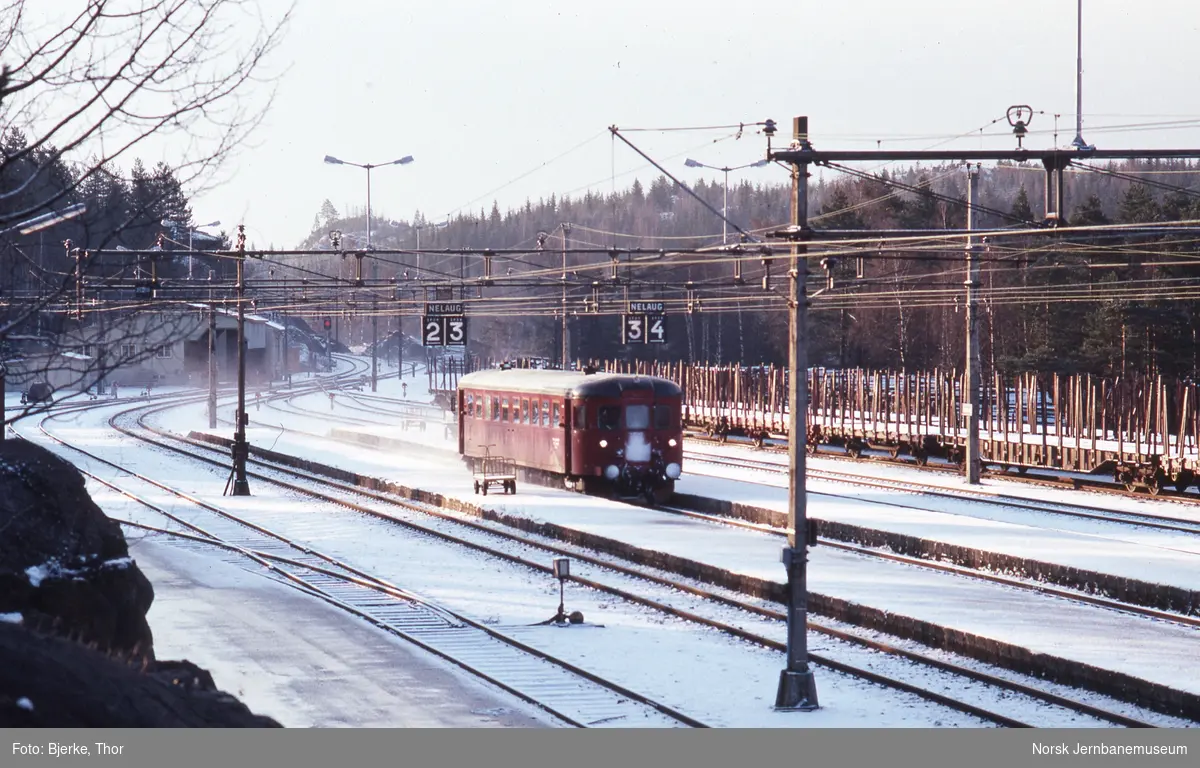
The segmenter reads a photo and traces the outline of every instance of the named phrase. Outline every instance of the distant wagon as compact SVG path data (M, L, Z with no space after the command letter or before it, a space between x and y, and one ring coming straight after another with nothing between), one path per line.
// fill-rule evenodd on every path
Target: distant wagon
M21 403L41 403L51 401L54 391L47 381L35 381L22 394Z

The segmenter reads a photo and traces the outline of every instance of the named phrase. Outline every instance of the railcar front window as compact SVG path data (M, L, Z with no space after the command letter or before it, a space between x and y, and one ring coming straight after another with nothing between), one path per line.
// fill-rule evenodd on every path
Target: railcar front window
M473 411L474 396L469 393L466 397L466 406L464 412L467 417L470 417Z
M650 424L650 407L647 405L627 405L625 411L626 428L632 430L641 430L649 428Z
M560 404L556 402L553 405L553 426L559 426L562 422L560 407Z
M586 407L583 405L576 405L574 411L574 429L587 429Z
M509 420L509 402L508 398L502 398L501 403L501 421L508 422Z
M550 406L549 401L542 401L542 408L541 425L545 427L550 425L549 416ZM557 419L557 414L555 418ZM557 424L556 420L555 424Z
M530 423L530 401L524 398L521 403L522 417L522 423L526 424Z
M601 430L615 430L620 428L620 406L600 406L598 414L598 425Z
M672 410L671 406L665 405L656 405L654 408L654 428L657 430L663 430L670 429L672 425Z
M535 400L531 402L530 409L530 423L536 426L539 422L539 406L538 401Z
M495 395L492 399L492 420L499 420L501 412L500 409L500 398Z

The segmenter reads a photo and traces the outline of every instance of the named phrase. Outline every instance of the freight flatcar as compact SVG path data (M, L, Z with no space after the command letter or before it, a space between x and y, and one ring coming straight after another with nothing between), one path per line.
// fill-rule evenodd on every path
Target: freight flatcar
M682 471L682 389L670 380L649 376L527 369L478 371L458 380L457 397L460 455L469 460L490 455L511 458L527 477L562 480L569 489L592 493L642 497L653 504L669 498Z

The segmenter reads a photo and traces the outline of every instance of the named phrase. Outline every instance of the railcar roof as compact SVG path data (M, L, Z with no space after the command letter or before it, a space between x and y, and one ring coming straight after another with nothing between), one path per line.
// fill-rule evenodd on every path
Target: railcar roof
M564 396L587 396L616 397L631 389L653 389L655 396L679 396L683 392L674 382L660 377L604 373L587 374L575 371L527 369L482 370L463 376L458 383L459 388L528 392L532 394L540 394Z

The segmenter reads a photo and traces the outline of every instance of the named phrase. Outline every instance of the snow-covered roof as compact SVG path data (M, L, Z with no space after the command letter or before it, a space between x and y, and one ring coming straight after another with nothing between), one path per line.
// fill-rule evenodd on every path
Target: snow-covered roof
M281 332L285 331L285 326L260 315L248 313L244 315L244 321L259 324L264 324L271 328ZM236 309L232 309L220 307L214 308L216 314L234 318L238 315ZM193 303L188 303L188 306L199 309L208 310L210 305L203 303Z

